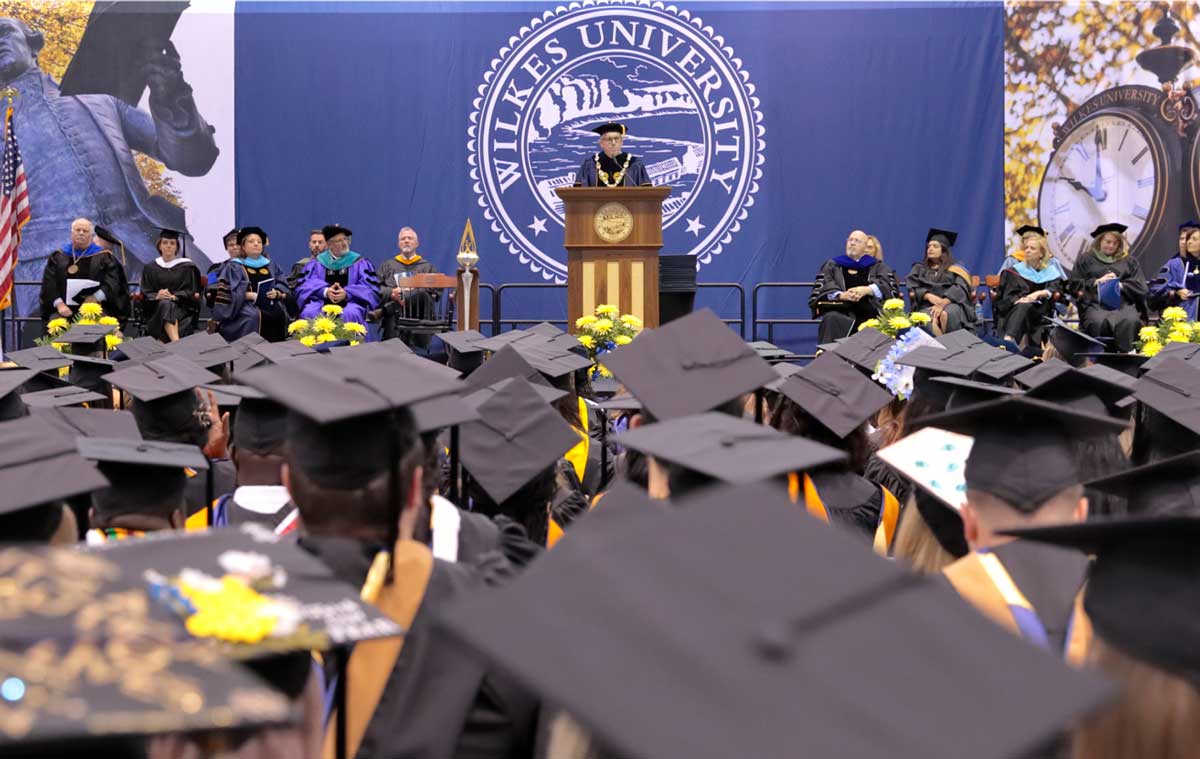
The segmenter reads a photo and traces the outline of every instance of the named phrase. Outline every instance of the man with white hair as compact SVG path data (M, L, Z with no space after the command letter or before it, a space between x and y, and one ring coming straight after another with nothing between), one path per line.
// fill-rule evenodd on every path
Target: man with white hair
M866 253L867 234L861 230L852 230L847 239L844 253L825 262L818 273L808 303L815 319L819 319L818 344L824 344L850 335L864 322L878 315L884 301L898 296L899 290L895 274L890 267Z
M404 286L406 279L417 274L437 273L437 268L418 253L419 239L415 229L403 226L398 235L398 254L382 263L378 270L382 316L383 339L399 338L409 345L423 348L428 347L431 337L427 334L415 334L400 327L396 321L401 318L434 319L436 304L442 294L436 289L416 289Z
M48 257L43 273L40 298L42 319L47 322L57 317L70 320L84 303L99 303L106 314L124 321L128 317L129 305L128 283L121 263L111 250L112 245L121 245L110 231L94 226L88 218L76 218L71 225L70 240ZM103 246L98 240L109 244Z

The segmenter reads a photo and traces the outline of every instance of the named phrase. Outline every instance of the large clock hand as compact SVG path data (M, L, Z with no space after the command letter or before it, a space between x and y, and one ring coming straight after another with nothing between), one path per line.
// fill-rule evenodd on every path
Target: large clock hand
M1103 179L1101 171L1100 162L1101 140L1098 129L1095 133L1095 171L1093 185L1088 191L1092 198L1098 202L1104 202L1107 197L1107 193L1103 186Z
M1065 181L1073 188L1087 193L1092 196L1091 190L1086 186L1077 180L1066 176L1059 176L1055 178L1060 181Z

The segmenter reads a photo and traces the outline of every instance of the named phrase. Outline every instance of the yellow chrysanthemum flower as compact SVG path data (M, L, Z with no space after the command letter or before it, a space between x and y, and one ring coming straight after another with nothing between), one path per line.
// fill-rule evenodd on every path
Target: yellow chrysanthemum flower
M326 333L319 334L316 338L316 344L332 342L339 340L337 336L330 332L324 332Z
M592 323L588 328L590 331L598 335L604 335L611 331L613 327L613 321L607 318L601 318Z
M307 335L299 338L299 342L304 345L308 347L312 347L316 342L316 337L312 335Z
M610 378L613 376L610 370L609 370L602 364L596 364L597 371L601 377Z
M346 330L359 335L366 334L367 328L362 324L355 322L347 322L343 325Z
M926 313L918 311L919 312L912 313L909 317L912 323L920 325L923 324L927 324L931 322L931 317Z
M85 317L80 317L76 320L75 324L84 325L94 325L98 322L93 318Z
M1173 329L1168 334L1166 338L1166 342L1190 342L1191 334L1187 331Z
M337 316L343 314L343 307L335 304L328 304L321 307L321 312L325 314Z
M105 336L105 341L107 350L111 350L122 343L123 341L121 337L115 334L110 334Z
M1166 308L1162 311L1161 316L1162 320L1170 322L1181 321L1186 321L1187 317L1187 313L1183 308L1176 306Z
M1148 342L1142 346L1141 353L1142 355L1151 357L1157 355L1162 349L1162 344L1158 342Z
M57 317L47 322L47 330L50 335L54 336L59 334L68 328L69 323L65 318Z
M350 346L356 346L361 344L361 341L357 340L350 340L349 343Z
M52 342L51 344L53 348L62 352L69 346L65 343L57 342Z
M910 328L912 326L912 322L908 318L901 316L888 318L888 326L897 330Z
M614 338L615 344L620 345L626 345L632 342L633 338L627 335L619 335Z
M576 320L575 326L580 329L587 327L597 321L597 317L593 315L585 315Z
M644 326L642 320L634 315L630 314L626 314L620 317L620 321L625 325L633 329L640 329Z
M903 310L905 307L904 301L899 298L891 298L884 301L883 306L883 310Z
M338 324L332 319L325 317L317 317L312 323L312 328L318 332L325 333L334 331Z
M1138 335L1138 339L1143 342L1147 342L1156 341L1158 338L1158 332L1157 327L1147 326L1140 329Z
M595 339L591 335L583 334L577 337L577 339L581 345L582 345L586 348L590 349L595 347Z
M617 316L619 313L619 309L617 306L610 304L603 304L596 307L595 312L598 316Z
M873 318L865 321L859 326L858 331L861 331L865 329L878 329L881 325L880 319Z
M114 326L119 325L119 321L117 318L110 316L103 316L98 319L98 323L102 325L110 326Z
M304 331L309 328L309 322L304 319L299 319L290 323L287 328L288 334L294 334L298 332Z
M100 317L103 313L103 309L101 305L97 303L85 303L80 306L79 313L85 316L94 317Z

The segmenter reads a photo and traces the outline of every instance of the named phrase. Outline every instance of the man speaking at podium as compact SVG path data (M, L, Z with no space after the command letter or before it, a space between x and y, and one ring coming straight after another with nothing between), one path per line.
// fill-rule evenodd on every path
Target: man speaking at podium
M622 147L626 129L622 123L610 122L593 128L592 131L600 135L599 143L601 151L585 159L577 175L576 186L594 187L649 186L651 183L644 165L640 159L622 151Z

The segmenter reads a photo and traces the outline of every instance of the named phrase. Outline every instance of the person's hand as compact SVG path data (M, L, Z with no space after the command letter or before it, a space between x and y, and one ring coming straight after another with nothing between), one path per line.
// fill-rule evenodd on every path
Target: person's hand
M156 299L161 300L173 300L174 298L170 291L164 288L157 291L156 295Z
M839 301L856 302L859 300L859 296L854 288L841 292L838 297Z
M1109 272L1104 275L1096 280L1097 284L1118 278L1116 274L1112 272Z
M1034 298L1033 299L1032 295L1027 295L1020 298L1016 301L1016 304L1026 304L1034 302Z
M345 290L335 285L329 289L328 295L330 300L334 303L337 304L344 302L347 296Z
M256 302L257 298L257 291L247 291L245 297L248 302Z
M57 303L56 309L59 316L66 319L70 319L73 315L71 309L63 302Z
M400 304L403 300L404 288L399 287L395 287L391 289L390 299Z
M267 294L268 300L275 300L279 298L282 294L278 290L272 289Z
M1185 300L1191 297L1192 293L1186 288L1182 288L1178 290L1177 289L1176 294L1177 298L1181 300Z
M204 391L197 387L196 392L201 402L207 404L205 411L209 421L207 442L204 448L205 455L212 459L225 458L227 454L230 416L228 412L221 414L215 395L212 390Z
M930 314L931 318L935 320L939 319L944 311L945 306L941 304L938 304L933 306L930 310Z

